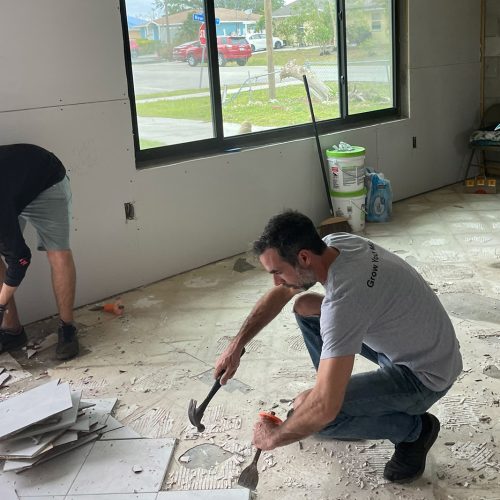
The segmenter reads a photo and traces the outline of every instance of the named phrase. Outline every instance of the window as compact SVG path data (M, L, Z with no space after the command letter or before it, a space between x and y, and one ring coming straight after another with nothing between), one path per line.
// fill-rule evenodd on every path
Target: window
M315 114L321 133L330 132L362 120L376 120L398 114L396 67L396 51L395 0L297 0L285 6L285 0L225 0L180 2L176 0L120 0L137 160L139 164L153 160L163 162L221 152L235 148L311 136L311 122L302 75L306 73L313 98Z
M376 11L371 13L371 28L372 32L380 32L382 28L382 21L383 13L379 11Z

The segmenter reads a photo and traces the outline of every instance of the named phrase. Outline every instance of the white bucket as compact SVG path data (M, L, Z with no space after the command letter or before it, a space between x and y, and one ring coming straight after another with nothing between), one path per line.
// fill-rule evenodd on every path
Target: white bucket
M362 190L351 192L338 192L331 190L330 192L335 216L344 217L348 218L350 224L353 232L358 232L363 231L365 224L365 216L366 188L360 189Z
M365 168L364 166L365 154L365 148L354 146L352 151L326 150L329 169L330 186L332 190L343 192L352 192L360 190L364 187Z

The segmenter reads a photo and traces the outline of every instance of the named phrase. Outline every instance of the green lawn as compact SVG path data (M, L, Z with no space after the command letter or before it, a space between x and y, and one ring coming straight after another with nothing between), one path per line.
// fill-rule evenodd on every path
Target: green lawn
M318 46L313 48L299 48L290 50L286 49L273 50L273 57L274 65L281 66L293 59L297 64L302 65L307 62L315 61L325 63L337 62L337 52L331 54L320 56L321 49ZM390 45L383 46L379 45L376 50L363 48L349 48L348 55L349 62L362 61L369 61L387 59L391 53ZM247 63L250 66L267 66L267 52L254 52Z
M248 121L255 125L271 127L281 127L304 123L308 123L310 119L309 110L304 89L302 84L276 88L276 102L270 102L267 89L255 90L251 93L244 91L239 96L223 107L224 122L240 123ZM203 97L190 97L181 100L163 101L148 103L137 103L137 114L142 117L160 117L195 120L207 122L211 120L211 105L209 96ZM356 87L357 94L364 100L354 99L350 102L350 114L352 114L390 107L391 88L387 84L377 83L358 83ZM339 116L337 99L324 103L314 102L315 115L318 120L331 119Z
M190 95L191 94L203 93L208 91L208 88L202 89L196 88L198 89L186 89L171 91L165 91L156 93L135 95L136 100L149 99L159 98L166 97L173 97L181 95L185 95L188 91Z
M146 149L160 147L165 146L165 144L159 141L146 139L140 139L140 148L141 150Z
M321 48L318 47L314 48L303 48L291 50L273 50L273 60L275 66L282 66L291 60L295 60L298 65L302 65L306 62L320 59L323 62L336 62L337 59L336 54L323 56L319 59L320 49ZM246 64L252 66L267 66L267 58L268 60L267 52L254 52Z

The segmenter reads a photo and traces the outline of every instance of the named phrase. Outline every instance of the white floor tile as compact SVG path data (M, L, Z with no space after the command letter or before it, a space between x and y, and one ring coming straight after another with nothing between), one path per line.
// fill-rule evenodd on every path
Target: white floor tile
M0 498L3 500L18 500L19 498L16 492L12 487L4 485L4 486L0 485Z
M66 500L156 500L157 494L155 493L151 493L127 494L120 493L116 494L92 495L70 495L64 498Z
M250 500L250 490L241 488L243 489L206 490L176 491L160 492L157 497L157 500Z
M8 485L15 488L19 496L35 496L66 495L91 449L94 444L88 444L53 459L20 474L12 472L0 473L0 485Z
M131 439L129 440L101 441L96 443L71 488L69 494L88 494L135 493L158 492L161 487L166 471L172 455L175 443L175 439ZM132 469L134 465L140 465L143 470L139 473L134 473Z

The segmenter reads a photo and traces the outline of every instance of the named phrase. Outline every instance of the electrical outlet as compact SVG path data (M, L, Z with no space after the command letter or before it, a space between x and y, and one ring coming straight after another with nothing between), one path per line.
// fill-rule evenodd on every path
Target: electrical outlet
M413 149L416 149L417 147L417 140L416 136L413 136L412 141Z
M134 220L135 218L135 208L133 202L126 202L125 204L124 202L124 207L126 220Z

